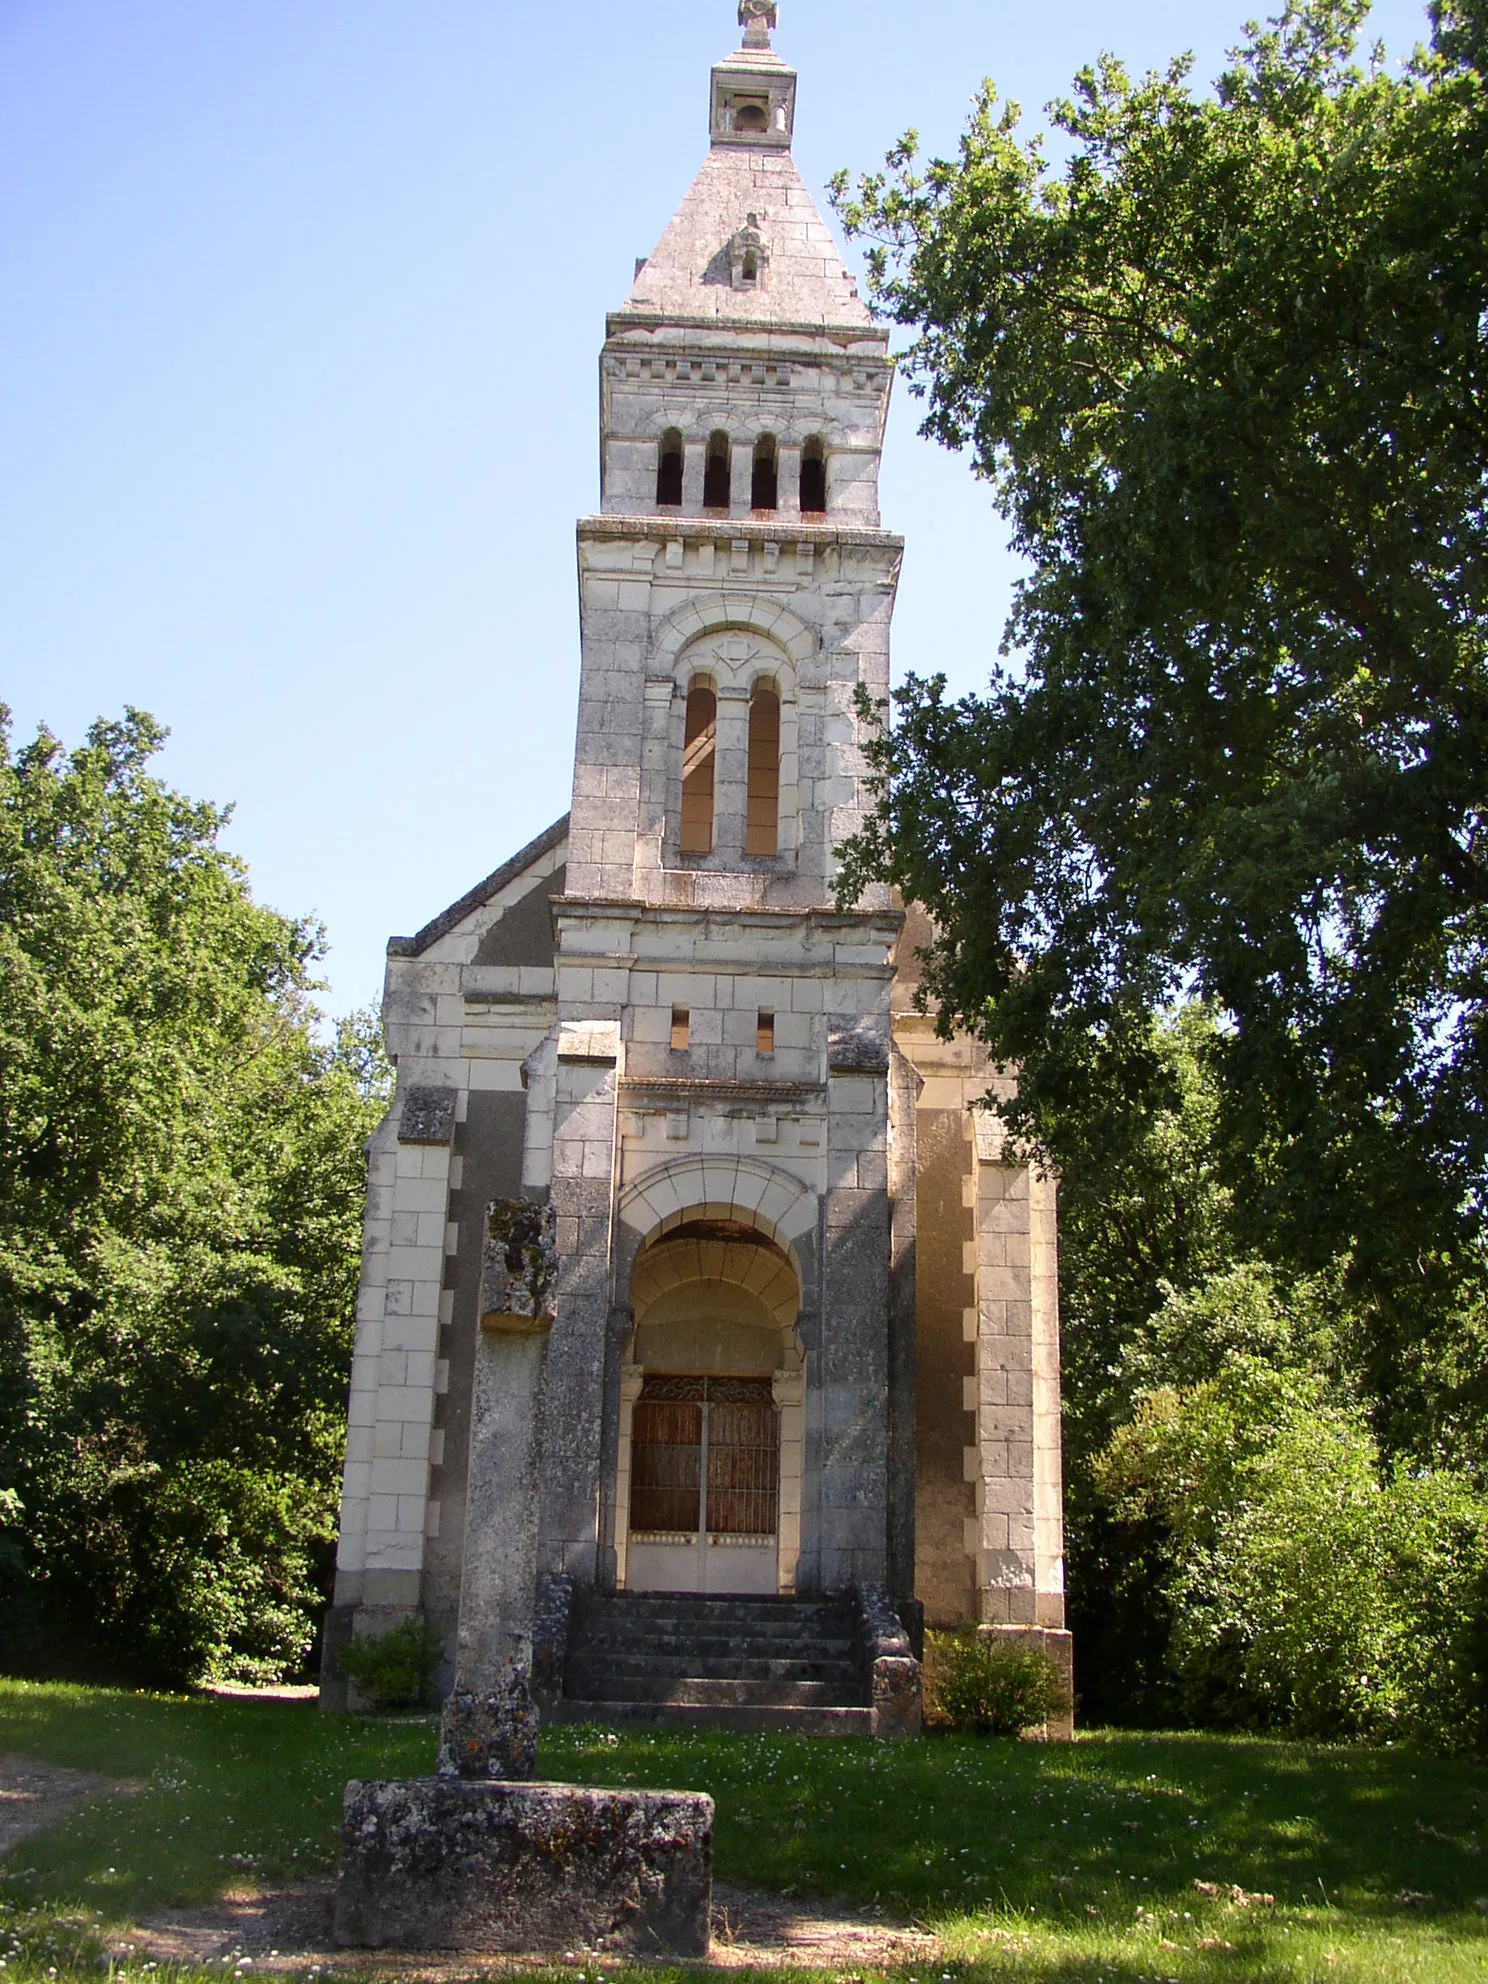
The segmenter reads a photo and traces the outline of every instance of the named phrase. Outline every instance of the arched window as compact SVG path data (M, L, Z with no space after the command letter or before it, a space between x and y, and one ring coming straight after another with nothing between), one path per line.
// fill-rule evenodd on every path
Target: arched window
M820 436L812 436L803 445L800 474L800 508L803 514L816 515L826 513L827 504L825 444Z
M780 697L773 681L763 680L756 683L750 697L748 737L748 773L745 848L746 855L768 857L777 855L780 776Z
M669 429L662 436L659 453L656 492L657 507L680 507L683 497L684 442L681 433L675 429Z
M758 103L746 103L737 107L734 117L734 127L736 131L750 134L767 132L768 126L768 113L765 105Z
M714 684L708 676L695 676L687 693L684 740L680 837L680 849L683 854L706 855L712 851L717 717L717 702Z
M774 436L765 434L758 437L754 448L751 494L751 510L773 512L777 506L777 453Z
M705 466L703 503L706 510L729 510L731 497L731 444L728 434L716 430L709 438Z

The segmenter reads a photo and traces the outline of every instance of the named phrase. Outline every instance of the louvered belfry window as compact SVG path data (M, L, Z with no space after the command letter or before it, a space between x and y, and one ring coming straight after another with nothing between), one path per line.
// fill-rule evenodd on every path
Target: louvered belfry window
M710 1537L769 1538L776 1534L779 1473L779 1423L769 1378L707 1378L649 1374L633 1412L630 1523L631 1534L692 1540L705 1530Z

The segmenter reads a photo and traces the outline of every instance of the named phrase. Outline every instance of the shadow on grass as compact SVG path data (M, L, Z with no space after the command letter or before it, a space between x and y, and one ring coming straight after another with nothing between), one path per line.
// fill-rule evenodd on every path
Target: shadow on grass
M1488 1923L1474 1908L1488 1888L1479 1835L1488 1781L1481 1766L1406 1753L1300 1745L1258 1738L1095 1732L1066 1747L942 1735L900 1744L686 1731L612 1731L554 1726L543 1730L538 1767L550 1778L711 1791L717 1802L716 1870L721 1879L919 1921L944 1936L952 1975L1078 1983L1298 1975L1357 1978L1482 1976ZM137 1796L91 1804L10 1855L0 1885L11 1923L69 1910L82 1929L251 1890L323 1878L334 1864L342 1788L347 1779L422 1775L434 1768L434 1718L375 1721L321 1714L313 1703L148 1695L91 1688L0 1681L0 1748L144 1784ZM916 1984L942 1984L939 1970L909 1967ZM2 1984L28 1974L12 1960ZM68 1965L61 1947L45 1968Z

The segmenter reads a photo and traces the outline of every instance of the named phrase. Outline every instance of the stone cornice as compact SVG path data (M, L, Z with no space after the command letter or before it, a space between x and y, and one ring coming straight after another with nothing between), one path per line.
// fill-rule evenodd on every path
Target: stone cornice
M550 898L555 922L564 917L587 921L642 918L649 923L691 923L716 920L734 927L754 927L777 930L804 927L841 932L868 930L889 933L889 941L898 939L907 917L902 909L843 912L821 906L728 908L722 905L686 905L649 902L639 898L602 898L565 895ZM574 961L559 955L557 966Z
M898 534L878 528L797 521L772 523L751 518L664 514L633 516L600 513L579 519L575 528L578 541L653 539L660 544L670 540L718 543L738 539L754 542L834 544L901 554L906 540Z
M618 1092L632 1102L643 1096L654 1097L659 1106L680 1101L790 1104L825 1097L826 1084L801 1082L738 1081L712 1078L652 1077L621 1077Z
M813 344L834 346L846 353L850 347L874 346L874 356L888 359L889 333L871 325L857 326L829 324L820 321L734 322L714 316L685 316L635 309L609 314L606 319L606 346L630 332L680 332L716 336L734 351L753 344L766 353L786 339L810 339Z

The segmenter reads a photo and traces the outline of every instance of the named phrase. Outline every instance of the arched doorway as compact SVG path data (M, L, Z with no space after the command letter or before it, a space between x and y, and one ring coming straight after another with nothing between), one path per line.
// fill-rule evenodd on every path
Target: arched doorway
M617 1574L624 1589L771 1593L793 1590L800 1524L802 1359L792 1329L799 1304L799 1281L788 1253L763 1230L709 1208L672 1220L652 1234L636 1258L630 1293L636 1326L622 1378L617 1524Z

